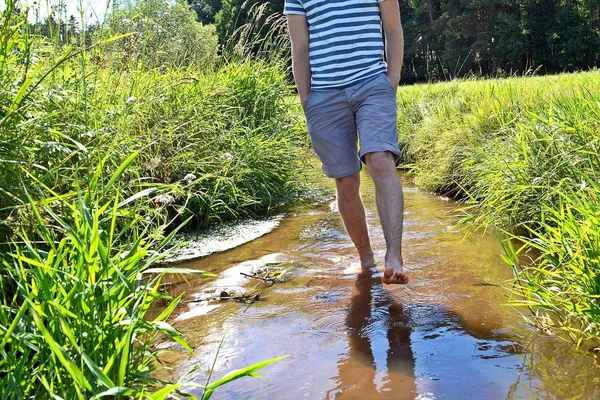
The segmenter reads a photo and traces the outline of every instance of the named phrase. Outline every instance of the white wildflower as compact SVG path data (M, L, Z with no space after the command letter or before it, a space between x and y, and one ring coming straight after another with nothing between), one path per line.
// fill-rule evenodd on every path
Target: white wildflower
M182 179L185 181L189 182L193 181L197 179L196 175L192 174L193 173L189 173Z
M222 159L231 160L233 159L233 157L231 153L227 152L226 152L222 154L220 158Z
M128 98L126 102L127 104L131 104L135 102L137 100L135 96L132 96Z
M175 199L172 195L168 194L160 194L154 198L154 201L158 206L167 205L174 203Z
M154 157L146 162L145 165L147 169L153 170L157 168L161 163L161 161L162 161L160 157Z

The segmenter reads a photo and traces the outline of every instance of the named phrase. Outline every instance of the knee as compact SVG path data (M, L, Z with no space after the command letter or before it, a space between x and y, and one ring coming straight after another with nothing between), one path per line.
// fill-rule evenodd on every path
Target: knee
M341 178L336 178L336 186L339 199L347 199L353 196L358 195L359 191L360 183L360 178L358 173L353 175Z
M395 162L395 155L388 151L384 152L377 152L369 153L365 155L365 162L367 166L369 172L373 179L384 178L390 175L395 175L396 171Z

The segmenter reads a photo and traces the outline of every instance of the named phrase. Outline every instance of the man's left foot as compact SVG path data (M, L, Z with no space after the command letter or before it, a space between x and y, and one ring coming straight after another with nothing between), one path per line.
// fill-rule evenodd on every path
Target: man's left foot
M384 284L407 284L409 281L408 275L403 270L402 265L397 269L390 267L386 267L384 271L383 280Z

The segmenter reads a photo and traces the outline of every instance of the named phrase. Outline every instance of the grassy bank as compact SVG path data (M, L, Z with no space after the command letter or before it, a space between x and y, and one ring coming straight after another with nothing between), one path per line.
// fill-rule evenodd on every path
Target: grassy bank
M158 318L147 320L146 313L155 298L169 298L159 291L163 273L203 273L153 267L167 253L171 236L179 229L193 229L231 219L263 216L293 199L300 187L302 164L298 119L287 110L290 92L282 64L249 60L238 54L233 63L218 55L214 28L198 24L186 5L150 1L110 16L104 25L88 29L62 25L60 20L35 25L26 19L24 5L10 0L0 20L0 282L0 391L5 398L87 398L100 395L163 399L180 386L156 381L151 375L156 352L151 345L157 335L165 335L187 346L176 331L165 322L179 300L175 298ZM215 388L206 391L206 399Z
M484 81L464 81L402 88L398 94L400 139L405 163L412 166L416 184L423 189L453 194L465 202L463 222L472 227L495 227L520 234L527 247L517 250L507 247L507 261L512 265L524 305L529 306L539 321L560 329L579 344L583 341L600 342L600 278L597 199L600 194L597 184L600 176L600 73L594 72ZM528 263L525 249L535 247L539 253Z

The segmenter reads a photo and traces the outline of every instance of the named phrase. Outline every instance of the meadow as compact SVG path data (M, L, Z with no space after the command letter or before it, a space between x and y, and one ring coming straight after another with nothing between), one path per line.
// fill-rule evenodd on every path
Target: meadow
M505 257L515 274L513 305L528 306L537 322L572 339L577 345L598 346L600 334L600 216L598 207L600 168L600 73L595 70L589 72L538 77L524 77L490 80L460 80L452 82L404 87L399 90L399 134L405 165L409 167L417 185L425 190L452 195L463 203L458 223L474 235L477 228L496 229L505 237L516 241L505 240Z
M232 219L257 218L271 213L296 198L303 186L302 171L305 148L299 117L291 112L285 63L247 56L243 37L253 26L243 27L231 39L230 47L220 52L214 27L200 25L186 5L152 1L112 13L103 25L77 30L63 18L34 24L17 2L9 0L0 20L0 232L0 391L4 398L82 398L119 397L164 399L181 386L153 378L158 351L152 347L158 336L169 337L191 351L179 334L166 321L180 300L162 293L161 278L167 273L209 275L201 271L157 267L157 263L171 250L170 240L180 229L197 229ZM230 379L252 374L267 362L235 373L207 387L202 398L209 398L216 387ZM146 314L155 300L168 305L156 318L147 318Z

